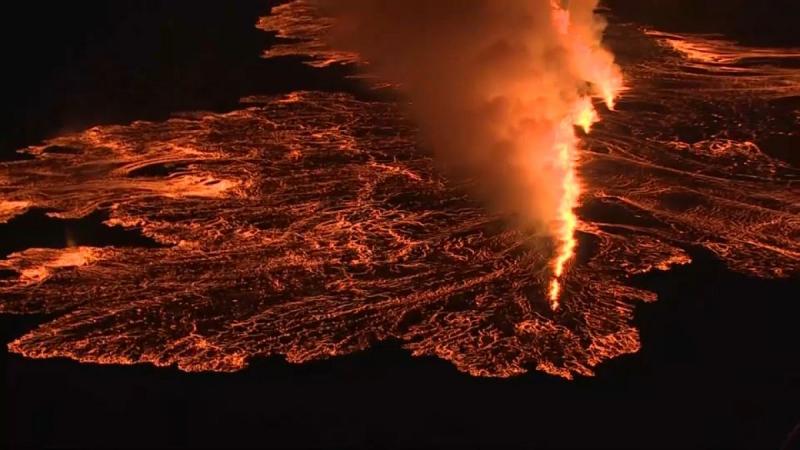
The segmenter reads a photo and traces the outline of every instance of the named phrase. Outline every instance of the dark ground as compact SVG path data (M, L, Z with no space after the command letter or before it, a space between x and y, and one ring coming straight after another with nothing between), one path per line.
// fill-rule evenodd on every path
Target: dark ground
M638 308L636 322L642 334L642 351L601 364L597 377L567 381L535 373L508 380L478 379L457 372L449 363L433 358L412 358L394 342L342 358L296 366L275 358L254 361L251 368L235 374L189 374L146 366L96 366L64 360L27 360L3 351L2 438L7 447L76 446L131 447L199 446L314 447L495 447L502 445L545 447L780 448L800 420L800 325L800 280L759 280L733 274L705 252L694 250L694 264L637 280L658 292L660 301ZM292 59L265 62L257 57L272 38L252 26L269 7L261 1L224 2L119 0L70 2L31 1L5 15L4 57L11 79L3 83L4 109L0 124L0 156L15 157L11 150L56 134L101 123L124 123L137 119L161 119L175 111L232 109L241 95L308 89L354 90L352 84L341 80L342 69L311 70ZM762 42L788 42L796 36L787 24L800 18L789 2L763 2L774 7L751 12L732 1L724 12L726 22L716 31L761 36ZM98 226L100 216L73 223L40 224L29 245L63 245L49 234L64 235L64 228L91 241L119 244L127 238ZM0 331L4 344L40 323L47 317L0 316ZM642 2L668 9L656 10L612 0L629 6L630 17L645 22L663 22L676 11L656 0ZM678 0L690 14L677 18L675 28L702 27L720 1L686 9L686 1ZM0 249L18 249L21 228L0 229Z
M793 0L600 0L623 19L653 26L663 31L722 34L745 45L764 46L800 46L800 33L797 28L800 17L800 2Z

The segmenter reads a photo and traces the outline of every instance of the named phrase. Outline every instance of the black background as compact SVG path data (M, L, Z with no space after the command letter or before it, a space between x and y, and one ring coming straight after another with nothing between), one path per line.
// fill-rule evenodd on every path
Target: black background
M635 323L641 331L642 351L601 364L597 377L570 382L536 373L507 380L474 378L457 372L449 363L433 358L413 358L392 341L358 354L296 366L275 358L255 360L250 368L235 374L189 374L146 366L98 366L63 360L27 360L2 350L4 381L2 435L6 447L54 446L153 447L177 446L336 447L625 447L780 448L800 419L799 280L759 280L731 273L708 253L691 248L694 264L636 280L659 293L659 302L638 307ZM3 7L3 115L0 119L0 158L17 158L13 150L53 135L102 123L125 123L138 119L163 119L175 111L233 109L242 95L309 89L357 91L356 85L341 78L347 69L311 70L292 57L269 62L257 57L274 38L254 28L256 18L269 10L265 1L110 0L70 2L29 1ZM665 30L719 32L755 44L797 45L798 2L608 0L618 19L651 23ZM4 344L48 318L0 315L0 328ZM51 226L0 227L0 248L12 248L24 233L53 233ZM98 225L80 221L58 226L75 228L78 235Z

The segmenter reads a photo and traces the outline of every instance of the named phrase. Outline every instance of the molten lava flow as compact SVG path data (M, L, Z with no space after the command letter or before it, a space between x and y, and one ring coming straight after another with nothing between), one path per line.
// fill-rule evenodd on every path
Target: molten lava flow
M513 73L516 84L490 82L508 103L492 101L474 124L503 126L511 121L486 121L485 111L525 112L518 127L503 128L499 136L513 141L513 162L538 171L527 173L541 190L521 190L527 205L547 207L549 231L559 242L557 258L538 250L552 237L531 235L463 193L462 187L443 176L429 153L417 144L418 128L397 102L360 100L339 92L297 92L281 97L248 97L243 108L223 114L200 112L163 121L100 126L23 149L30 159L0 163L0 240L14 240L15 218L35 208L59 218L81 218L100 208L108 213L107 225L133 229L163 245L153 247L118 247L99 241L97 247L29 248L0 259L0 313L51 314L46 322L8 344L9 352L36 358L61 357L102 364L147 363L189 371L235 371L258 358L280 356L295 364L360 351L386 340L397 342L414 355L440 358L471 375L509 377L534 369L566 378L591 375L599 363L640 349L640 334L632 324L636 304L657 300L656 294L630 283L633 276L692 262L684 246L703 248L737 273L766 278L800 276L798 166L779 157L793 158L800 133L793 118L800 105L800 51L753 49L701 36L653 35L625 25L614 34L622 45L652 49L628 60L626 102L604 120L602 131L584 135L599 118L591 97L608 102L620 85L614 69L587 25L589 0L571 0L559 43L537 22L537 36L547 34L547 57L570 55L569 71L560 59L557 78L542 59ZM304 1L284 4L263 26L298 36L323 36L327 22L316 23ZM529 302L530 292L545 291L530 274L552 274L551 296L570 300L557 314L541 314L548 305ZM303 40L287 41L282 51L328 61L332 54ZM580 265L572 261L577 225L594 243L582 251ZM499 15L513 2L481 2ZM743 62L732 56L756 53L758 57ZM493 65L485 74L507 77ZM780 146L762 138L770 135L783 139ZM578 152L579 137L592 151ZM421 2L417 5L434 7L446 1ZM526 0L515 5L528 7L542 3ZM507 63L521 61L512 51ZM683 141L684 134L706 138ZM700 54L680 52L688 46Z
M586 135L599 117L589 97L584 95L577 98L572 116L564 119L556 131L555 146L557 157L557 166L562 174L561 195L558 207L557 223L554 233L557 243L556 255L552 262L552 274L547 293L551 309L555 310L559 307L562 288L562 279L566 265L574 255L577 244L575 233L578 223L574 210L578 202L581 191L576 169L577 153L577 139L572 126L580 127ZM572 25L570 10L561 5L558 0L551 0L552 22L580 75L592 83L592 94L601 97L609 109L613 109L615 98L622 86L622 77L609 54L599 45L599 36Z

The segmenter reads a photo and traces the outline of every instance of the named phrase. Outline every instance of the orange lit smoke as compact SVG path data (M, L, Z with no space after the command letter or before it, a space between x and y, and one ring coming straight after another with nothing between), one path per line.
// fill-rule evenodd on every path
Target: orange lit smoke
M558 219L556 223L554 233L557 244L556 254L552 262L552 274L548 289L548 299L553 310L559 307L562 284L566 264L574 257L577 242L575 234L579 220L573 211L580 197L581 188L576 169L577 155L577 139L572 126L578 126L588 135L592 125L600 119L589 97L583 96L575 101L575 106L571 116L562 120L556 133L556 141L555 150L558 156L558 165L563 174L561 199L558 208ZM610 53L600 46L602 28L597 25L593 16L589 21L579 22L576 27L572 22L572 6L579 14L585 14L589 5L593 11L595 2L575 2L565 7L558 0L551 0L552 21L564 46L569 50L568 55L582 77L591 83L592 89L590 93L601 98L609 110L613 109L615 99L622 87L622 76Z
M621 75L610 54L600 44L604 25L594 14L597 1L577 0L564 5L546 0L517 0L513 1L479 0L400 1L391 0L315 0L318 7L332 19L328 45L360 55L370 73L399 86L409 101L409 108L427 141L451 176L469 181L474 193L496 211L519 220L521 226L551 237L556 243L549 294L551 306L556 308L566 265L574 253L577 219L572 211L581 195L576 169L577 138L572 126L579 125L586 133L598 117L590 98L600 97L610 109L621 84Z

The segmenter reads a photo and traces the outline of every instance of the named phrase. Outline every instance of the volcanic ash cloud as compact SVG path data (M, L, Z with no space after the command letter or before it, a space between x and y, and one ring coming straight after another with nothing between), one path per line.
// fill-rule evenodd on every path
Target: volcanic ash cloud
M576 175L576 125L587 131L598 118L590 97L602 99L610 109L623 81L611 54L600 46L604 23L594 12L597 0L564 1L538 0L316 0L317 6L334 19L328 38L331 46L360 54L371 73L398 85L409 101L410 111L420 125L425 141L432 147L451 176L469 180L480 197L496 210L518 219L521 224L552 236L558 247L552 266L554 277L559 278L574 251L576 219L572 211L580 195L580 183ZM558 285L551 287L551 297L558 297Z

